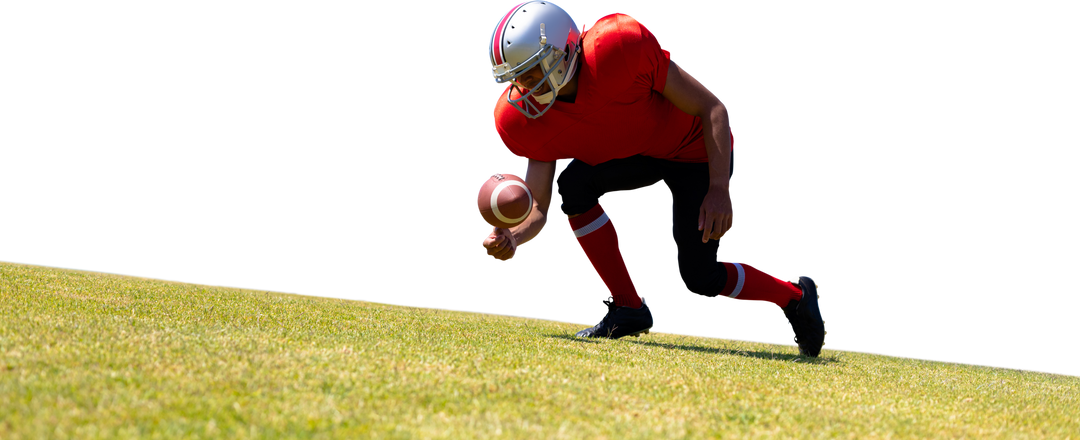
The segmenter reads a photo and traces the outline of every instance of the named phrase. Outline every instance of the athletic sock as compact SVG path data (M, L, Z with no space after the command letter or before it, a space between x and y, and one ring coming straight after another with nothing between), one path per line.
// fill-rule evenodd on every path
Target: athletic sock
M743 300L759 300L772 302L781 307L787 306L790 301L802 299L802 290L791 283L777 279L746 264L734 263L722 263L727 273L727 281L721 294L733 298Z
M581 246L597 272L609 289L616 306L640 308L642 304L629 275L619 249L617 235L614 227L601 206L597 204L585 213L569 219L570 224Z

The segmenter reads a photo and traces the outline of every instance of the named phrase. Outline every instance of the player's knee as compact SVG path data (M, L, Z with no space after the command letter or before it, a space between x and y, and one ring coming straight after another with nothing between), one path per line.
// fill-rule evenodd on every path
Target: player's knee
M588 175L573 167L573 162L558 176L558 191L563 201L561 208L566 215L576 215L586 212L598 203L598 198L591 189L590 179Z
M715 297L720 293L720 289L717 289L714 281L710 278L695 274L689 275L684 272L682 278L687 289L696 294L708 297Z
M590 177L583 167L578 167L576 163L572 162L568 167L561 172L557 180L560 194L564 196L574 196L579 195L585 192L589 185Z
M693 293L708 297L714 297L721 293L711 286L706 285L701 283L692 282L684 280L688 289Z
M589 202L572 201L568 203L566 198L559 194L558 203L558 212L567 218L572 218L585 213L592 209L596 202L589 203Z

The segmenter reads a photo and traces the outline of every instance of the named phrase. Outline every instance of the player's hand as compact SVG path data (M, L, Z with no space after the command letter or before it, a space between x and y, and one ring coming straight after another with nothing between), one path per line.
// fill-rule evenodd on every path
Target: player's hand
M491 234L483 241L483 245L486 249L488 254L499 260L508 260L514 256L516 249L516 243L509 229L501 228L495 228Z
M698 230L703 231L702 242L705 243L711 240L719 240L732 226L733 211L729 193L726 189L710 187L699 210Z

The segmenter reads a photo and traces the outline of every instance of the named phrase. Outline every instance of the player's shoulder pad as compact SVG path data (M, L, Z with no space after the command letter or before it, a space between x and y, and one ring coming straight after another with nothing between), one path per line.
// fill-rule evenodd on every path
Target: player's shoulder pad
M641 64L643 60L655 58L655 53L659 53L660 49L655 37L641 24L629 15L621 14L612 14L602 18L587 32L583 47L587 61L593 68L602 81L612 88L611 92L617 93L625 89L634 78L643 73Z

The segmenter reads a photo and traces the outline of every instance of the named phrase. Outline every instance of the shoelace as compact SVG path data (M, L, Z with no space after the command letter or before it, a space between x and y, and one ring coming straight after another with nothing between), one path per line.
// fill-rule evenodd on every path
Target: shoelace
M600 319L596 319L596 326L603 322L610 315L615 311L615 300L609 296L604 296L606 297L600 298L600 307L604 307L604 315L600 315Z

